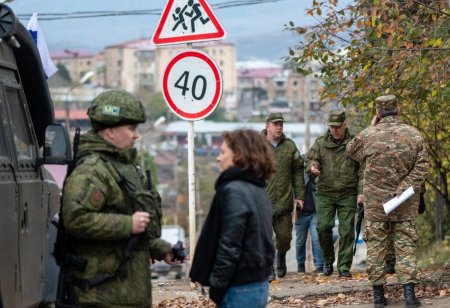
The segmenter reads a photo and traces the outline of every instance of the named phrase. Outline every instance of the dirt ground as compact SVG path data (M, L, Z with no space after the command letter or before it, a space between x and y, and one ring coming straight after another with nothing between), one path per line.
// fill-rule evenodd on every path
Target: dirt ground
M354 272L352 278L339 278L336 273L330 277L326 277L321 274L317 275L312 273L301 274L289 272L285 278L274 281L270 285L269 308L289 307L336 307L353 306L363 308L373 307L372 300L372 288L366 274L362 272ZM200 286L195 287L186 279L175 280L162 278L157 280L153 280L153 307L163 308L168 307L216 307L207 297L207 287L203 296ZM416 294L424 306L441 307L450 307L450 269L435 271L421 271L418 275L420 282L416 287ZM388 283L385 289L389 303L389 307L404 307L402 286L397 284L395 274L388 277Z

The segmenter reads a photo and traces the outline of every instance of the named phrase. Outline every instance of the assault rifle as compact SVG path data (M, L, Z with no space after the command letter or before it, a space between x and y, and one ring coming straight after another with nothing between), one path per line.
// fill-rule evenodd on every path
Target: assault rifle
M357 244L360 232L361 232L362 225L362 221L364 218L364 208L362 203L358 203L357 206L357 211L358 213L356 227L356 234L353 251L353 255L357 254L356 253Z

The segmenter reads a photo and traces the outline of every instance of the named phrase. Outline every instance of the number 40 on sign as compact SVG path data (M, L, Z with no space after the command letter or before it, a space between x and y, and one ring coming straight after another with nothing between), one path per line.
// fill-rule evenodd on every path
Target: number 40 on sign
M164 73L163 82L163 94L166 102L170 109L179 117L183 119L192 121L204 119L214 111L218 105L222 94L222 80L219 68L216 64L205 52L190 50L176 55L169 63Z

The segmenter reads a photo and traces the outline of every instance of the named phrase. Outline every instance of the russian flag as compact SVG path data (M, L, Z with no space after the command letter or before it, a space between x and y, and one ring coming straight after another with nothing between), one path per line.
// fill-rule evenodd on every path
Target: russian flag
M42 32L38 24L37 17L37 13L34 13L31 18L28 24L27 29L30 33L32 37L35 42L39 52L41 60L45 73L48 78L58 71L57 67L53 62L50 56L49 51L47 46Z

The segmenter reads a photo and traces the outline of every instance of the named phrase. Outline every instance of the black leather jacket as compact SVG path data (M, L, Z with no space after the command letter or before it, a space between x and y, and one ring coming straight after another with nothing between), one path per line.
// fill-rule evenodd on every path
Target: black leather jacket
M191 279L214 288L225 290L229 286L249 283L266 281L270 273L274 258L274 245L272 237L272 206L264 188L265 184L263 180L256 178L251 174L234 167L222 172L216 183L216 193L201 233L195 253L190 275Z

